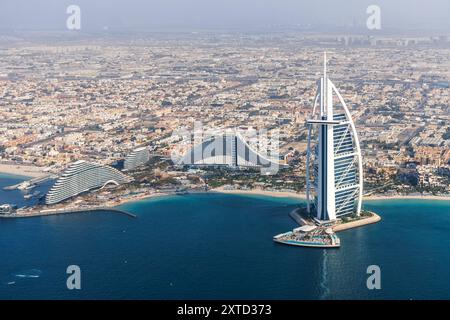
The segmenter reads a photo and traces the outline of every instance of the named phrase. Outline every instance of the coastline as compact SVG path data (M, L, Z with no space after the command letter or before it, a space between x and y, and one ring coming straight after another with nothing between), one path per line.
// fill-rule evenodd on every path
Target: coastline
M363 197L363 200L366 201L388 200L408 200L406 199L413 200L433 200L450 201L450 195L448 196L444 196L422 195L401 195L393 196L373 195L375 196L371 196Z
M237 189L227 190L219 187L208 191L198 190L187 191L181 194L214 194L214 193L242 195L251 195L264 196L278 198L288 198L301 200L305 201L307 196L303 193L299 193L288 191L271 191L258 189L246 190L241 190ZM151 193L147 193L114 201L109 201L100 205L89 208L86 208L86 211L96 211L98 207L103 211L108 208L114 210L123 205L130 203L137 202L154 198L174 196L179 194L174 192L155 192ZM408 199L450 201L450 196L423 196L413 195L409 196L373 196L365 197L363 201L403 200ZM70 208L58 208L53 210L35 211L30 211L23 213L16 214L10 218L12 218L44 216L49 215L47 211L54 211L50 214L69 213L75 213L84 212L83 208Z
M175 193L171 194L172 193L156 192L158 193L144 194L135 197L122 199L120 200L109 202L108 201L104 206L114 208L128 203L137 202L154 198L176 195Z
M306 200L306 195L301 193L287 192L268 191L255 189L251 190L227 190L220 188L217 188L206 191L198 190L194 190L190 191L188 190L183 194L212 194L216 193L223 194L250 195L256 195L272 197L285 198L294 198L302 200ZM180 195L176 193L160 192L155 193L147 194L140 195L135 197L122 199L117 201L106 203L106 206L115 207L129 203L155 198L162 197Z
M255 189L246 190L238 189L224 189L222 186L205 191L200 190L186 191L186 194L209 193L218 192L216 193L243 195L254 195L283 198L292 198L302 200L306 200L306 194L292 191L282 191ZM2 174L26 178L30 179L43 177L48 175L48 173L43 171L43 168L34 166L0 163L0 175ZM363 201L397 200L433 200L450 201L450 194L446 196L422 195L415 194L413 195L375 195L363 196ZM105 206L116 207L131 202L139 201L157 197L176 195L176 193L168 192L154 192L137 196L123 199L116 201L111 201L104 204Z
M39 178L48 175L48 173L44 172L42 168L34 166L21 165L13 164L8 164L0 163L0 174L2 174L14 176L18 176L28 178Z
M246 195L244 194L253 195L260 195L274 197L286 197L299 199L306 200L306 194L302 193L291 192L285 191L268 191L259 189L245 190L234 189L232 190L226 190L221 188L211 189L211 190L216 192L230 194L239 194ZM418 200L437 200L450 201L450 195L446 196L420 195L398 195L394 196L374 195L372 196L363 196L363 201L395 200L415 199Z
M226 194L249 195L257 195L273 197L294 198L302 200L306 200L306 194L302 193L291 192L285 191L270 191L258 189L246 190L235 189L231 190L227 190L219 187L207 192L214 192Z

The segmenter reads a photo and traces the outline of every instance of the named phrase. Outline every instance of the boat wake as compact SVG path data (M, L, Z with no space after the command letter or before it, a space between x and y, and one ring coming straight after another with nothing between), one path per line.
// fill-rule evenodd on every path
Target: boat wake
M37 269L28 269L30 270L25 270L22 272L17 273L13 275L14 277L21 278L38 278L41 276L42 272L41 270Z
M322 269L320 286L322 290L322 292L320 298L322 300L326 299L330 293L330 291L327 285L327 250L323 250L323 260Z
M27 280L28 279L35 279L40 278L42 274L42 270L36 269L27 269L16 273L13 273L9 274L9 276L5 278L0 281L1 286L11 286L18 285L22 282Z

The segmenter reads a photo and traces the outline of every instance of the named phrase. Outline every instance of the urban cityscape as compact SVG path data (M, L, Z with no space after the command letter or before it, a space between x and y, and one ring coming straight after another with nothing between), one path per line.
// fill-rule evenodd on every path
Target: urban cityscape
M84 30L69 16L66 30L5 28L0 24L0 156L0 240L6 244L0 275L0 299L214 299L358 300L363 299L450 299L446 269L450 258L447 244L450 228L450 37L448 32L391 29L374 31L356 21L340 24L266 25L262 28L188 28L184 30L104 27ZM79 6L67 6L67 14L79 15ZM369 6L366 12L376 15L378 6ZM382 284L370 274L381 273ZM82 280L69 274L83 273Z
M257 129L279 130L279 158L290 168L280 173L276 189L305 192L307 119L313 102L316 78L321 70L320 59L324 48L337 46L329 60L330 76L338 85L354 117L359 134L364 161L365 189L372 194L394 195L448 195L450 186L450 136L448 75L449 71L447 55L450 42L442 38L377 38L307 35L270 36L260 35L201 35L163 36L134 42L132 47L124 40L98 42L74 40L47 47L34 42L3 46L0 70L2 88L1 113L4 120L1 126L0 157L3 165L20 165L38 167L37 171L57 174L74 162L82 159L108 165L123 158L135 148L148 145L153 153L169 157L177 139L172 133L181 126L191 126L200 119L211 128L220 129L238 128L244 133ZM270 184L251 179L233 183L232 188L262 187L275 188ZM224 184L228 180L225 176L211 182L215 185ZM196 184L197 176L194 180L180 179L189 187ZM175 178L184 177L185 173L173 173Z

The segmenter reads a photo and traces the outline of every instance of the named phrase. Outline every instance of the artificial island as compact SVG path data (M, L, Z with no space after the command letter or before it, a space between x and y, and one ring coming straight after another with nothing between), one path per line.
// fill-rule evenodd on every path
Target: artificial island
M319 81L311 118L307 120L308 134L306 174L306 208L300 208L291 213L294 218L301 226L291 231L274 236L274 241L285 244L301 246L331 248L340 246L340 240L334 232L379 221L380 217L374 213L362 211L363 187L363 179L362 158L359 141L356 129L349 110L341 95L333 83L327 76L327 63L325 52L323 77ZM314 139L316 142L312 151L311 143ZM311 176L311 166L313 171Z

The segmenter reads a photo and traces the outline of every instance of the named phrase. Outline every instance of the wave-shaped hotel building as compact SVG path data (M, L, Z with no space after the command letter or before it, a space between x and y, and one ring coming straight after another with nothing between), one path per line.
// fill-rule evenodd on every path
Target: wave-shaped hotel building
M326 67L326 55L324 56L324 75L321 79L314 102L312 117L307 122L308 128L307 165L306 179L307 183L307 196L308 210L318 221L333 221L340 217L348 215L359 215L361 211L363 188L363 181L362 158L357 132L349 110L339 91L327 76ZM311 145L312 141L316 142L313 149ZM311 175L311 166L313 171Z
M131 182L133 179L114 168L109 166L81 160L74 163L69 166L56 181L52 187L46 195L45 202L47 205L56 204L80 194L96 188L101 188L109 184L113 184L117 185Z
M201 142L193 146L180 160L178 164L197 166L219 166L242 167L253 167L277 170L281 164L267 155L254 150L244 139L238 132L228 133L210 136L206 138Z
M148 147L141 147L134 150L129 154L126 157L124 161L124 171L132 170L145 164L150 160L150 151Z

